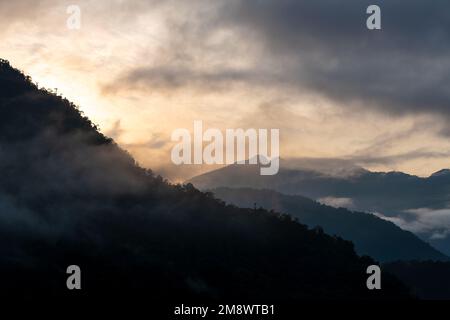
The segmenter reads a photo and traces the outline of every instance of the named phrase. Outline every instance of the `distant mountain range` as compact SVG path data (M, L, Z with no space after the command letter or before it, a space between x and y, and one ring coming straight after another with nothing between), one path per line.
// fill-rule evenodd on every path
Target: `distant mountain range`
M450 210L447 206L450 202L450 170L445 169L435 173L429 177L423 178L399 172L371 172L343 160L311 159L287 160L280 159L281 167L279 173L273 176L261 176L257 165L232 165L194 177L188 181L198 188L203 189L214 189L222 187L237 188L270 189L288 195L302 195L324 203L339 207L345 207L353 210L369 212L394 222L404 229L411 231L444 253L450 256Z
M383 262L401 260L448 260L448 258L410 232L401 229L391 222L379 218L371 214L350 211L346 209L327 206L301 196L286 195L270 190L260 190L245 188L218 188L211 190L215 196L229 203L245 208L262 207L266 209L290 214L301 222L312 228L319 226L328 234L339 236L354 243L356 251L362 255L369 255Z

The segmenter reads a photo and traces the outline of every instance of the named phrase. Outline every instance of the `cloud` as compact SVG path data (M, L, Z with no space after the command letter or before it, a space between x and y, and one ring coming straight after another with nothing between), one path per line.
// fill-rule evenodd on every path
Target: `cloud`
M105 135L117 141L124 131L121 127L121 122L122 121L118 120L116 121L115 121L112 127L108 130L106 130Z
M389 217L379 213L376 213L377 216L386 220L393 222L401 228L417 234L425 234L431 239L446 239L450 234L450 209L441 209L420 208L416 209L412 209L405 211L403 217Z
M448 41L450 29L450 4L445 0L377 1L382 10L382 31L366 30L366 7L373 2L362 0L335 1L331 0L226 0L206 1L159 0L101 1L78 0L82 13L82 30L70 33L65 27L66 7L71 1L42 0L38 1L19 0L0 3L4 41L0 48L5 58L37 79L41 85L54 88L76 103L102 128L108 127L114 119L125 118L127 136L136 139L121 145L131 150L144 165L155 167L155 155L143 152L146 146L151 151L168 147L163 136L169 137L172 127L187 127L198 116L217 127L275 127L281 129L282 149L286 157L345 157L378 170L402 170L422 175L426 175L447 165L450 106L450 90L448 86L450 63L450 45ZM428 124L422 123L402 131L403 119L421 118L429 115ZM149 140L138 133L144 126L156 132ZM417 132L429 132L427 137L416 137ZM161 154L161 162L170 158ZM358 145L355 139L366 140ZM172 119L162 123L161 118Z
M174 67L167 66L163 67L146 67L135 69L123 75L114 82L103 87L103 93L116 93L122 90L136 89L145 91L170 92L180 89L190 88L202 91L211 90L229 90L231 86L244 83L257 84L262 85L265 81L256 71L226 69L209 71L204 71L183 67ZM271 80L266 82L271 85Z
M446 158L450 157L450 150L440 151L435 151L424 148L418 149L402 153L392 154L394 155L368 156L351 156L350 159L359 164L364 165L391 165L404 162L405 161L419 159L423 158L432 159L437 159Z
M231 1L221 18L226 26L237 26L242 30L247 30L263 43L270 59L278 59L285 66L284 70L296 85L306 87L347 104L357 103L359 107L376 109L393 114L422 113L430 112L449 115L450 90L448 86L450 61L449 56L450 46L447 41L450 31L449 13L450 5L447 1L436 1L430 2L419 0L411 1L406 5L400 1L381 1L383 30L379 32L368 31L365 26L365 10L371 1L346 1L345 3L328 0L320 1L251 1Z
M350 209L354 208L354 204L352 199L350 198L343 198L329 197L326 197L318 199L318 203L319 202L323 204L337 208L346 208Z
M161 138L161 134L154 134L151 138L144 142L138 143L123 143L122 145L126 148L139 148L158 149L162 149L169 145L169 140L162 137Z
M0 25L2 28L1 32L6 31L3 29L10 26L15 23L22 23L25 21L32 21L44 13L46 8L51 2L51 0L38 0L34 1L20 0L14 1L2 1L0 4L0 13L2 17L0 21Z
M169 137L165 137L162 133L153 133L151 137L143 142L139 142L127 143L121 141L122 137L126 130L123 129L121 125L121 121L117 120L109 130L106 130L105 135L113 139L124 147L128 149L140 148L157 149L161 149L167 146L170 141Z
M350 0L344 3L330 0L314 1L283 0L279 1L234 0L230 1L218 1L213 5L195 1L191 10L198 11L197 20L188 20L180 16L171 17L170 24L174 31L183 33L181 37L172 33L172 57L179 57L180 53L189 59L177 59L162 67L144 66L129 70L116 80L119 86L125 84L152 89L177 89L194 86L201 89L222 88L237 83L244 83L250 86L264 85L286 90L310 91L327 97L350 108L375 110L392 115L401 115L430 113L449 116L450 88L446 85L450 79L450 45L447 40L450 35L450 4L446 1L412 0L406 5L401 1L379 1L382 11L382 31L368 31L365 25L365 10L371 1ZM240 53L248 60L244 69L234 69L227 66L234 57L231 52ZM228 32L232 36L211 46L210 39ZM230 45L229 38L235 40ZM251 47L243 44L251 42Z

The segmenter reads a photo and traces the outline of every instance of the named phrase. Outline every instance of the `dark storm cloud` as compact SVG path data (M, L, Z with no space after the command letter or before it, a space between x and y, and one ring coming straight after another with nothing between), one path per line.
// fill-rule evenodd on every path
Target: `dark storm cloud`
M168 92L188 87L200 90L223 90L228 89L233 85L246 83L253 85L273 84L273 80L265 79L266 74L260 73L256 70L240 70L226 69L206 71L202 71L186 67L166 67L147 67L135 69L118 79L112 84L103 87L103 93L117 92L119 90L132 87L145 90L154 91L166 91Z
M412 112L428 112L450 114L450 91L448 87L450 64L449 54L450 48L450 3L446 1L377 1L382 11L382 31L368 31L365 22L367 17L365 10L373 1L350 0L345 2L328 0L314 1L263 1L251 0L234 2L226 7L221 19L226 24L246 30L264 44L271 59L286 59L291 62L285 70L297 86L309 88L345 103L354 102L381 109L390 113L401 114Z
M218 55L230 48L228 43L215 52L205 45L205 40L219 30L232 30L242 42L249 44L256 50L253 70L236 71L225 68L206 71L200 71L191 66L173 65L158 68L148 67L130 71L118 79L117 83L134 85L138 84L152 88L176 89L194 85L203 89L220 88L236 82L253 85L312 91L359 110L373 109L392 115L402 115L426 113L450 116L450 90L448 86L450 65L450 2L441 0L434 1L414 0L408 2L396 0L374 2L357 0L340 1L324 0L317 1L285 0L274 1L254 0L217 1L214 8L192 20L171 21L172 26L178 25L177 32L182 32L183 36L176 35L177 42L170 45L179 52L189 52L189 48L203 48L207 54ZM366 8L371 4L378 4L382 11L382 30L371 31L366 28ZM206 3L196 2L202 11Z

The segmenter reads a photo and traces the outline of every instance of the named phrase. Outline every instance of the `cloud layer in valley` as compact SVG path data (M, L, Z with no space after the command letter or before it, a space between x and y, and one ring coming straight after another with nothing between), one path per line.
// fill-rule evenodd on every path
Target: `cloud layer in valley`
M440 210L425 208L418 209L413 209L406 211L404 217L388 217L378 213L377 216L394 223L403 229L418 234L427 235L432 240L446 239L450 233L450 209L438 209Z

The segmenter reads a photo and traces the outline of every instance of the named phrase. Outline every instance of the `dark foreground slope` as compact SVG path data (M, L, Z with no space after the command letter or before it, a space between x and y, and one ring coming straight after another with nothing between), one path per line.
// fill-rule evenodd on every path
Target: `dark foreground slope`
M384 265L383 269L387 270L396 275L411 287L416 295L422 299L441 300L450 300L450 262L417 261L398 261Z
M447 257L426 243L410 232L401 229L393 223L379 218L371 214L360 212L353 212L343 208L335 208L321 204L306 197L286 195L270 190L260 190L245 188L217 188L212 191L217 197L229 203L246 208L253 208L255 204L269 210L288 213L310 227L321 226L326 233L339 236L354 243L357 253L371 256L381 261L412 260L442 260L449 261Z
M2 302L19 298L49 302L75 296L85 300L144 301L151 304L158 300L167 302L218 301L233 299L237 301L296 301L303 298L409 298L406 287L388 274L383 273L383 290L376 292L366 290L366 267L374 262L369 258L360 258L355 254L352 243L311 230L287 217L261 210L240 209L215 200L211 194L199 192L191 186L173 186L136 165L133 159L97 130L69 101L37 88L24 76L5 62L0 63L0 293ZM80 265L82 272L82 291L76 292L66 290L66 267L73 264Z

